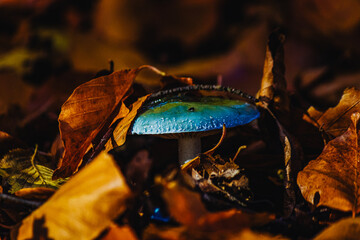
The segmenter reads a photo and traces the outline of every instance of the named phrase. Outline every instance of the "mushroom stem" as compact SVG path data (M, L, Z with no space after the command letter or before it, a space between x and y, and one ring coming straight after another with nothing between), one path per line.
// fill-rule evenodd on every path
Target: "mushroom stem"
M179 161L180 165L182 165L188 160L192 159L201 153L201 141L199 137L183 137L178 139L179 157Z

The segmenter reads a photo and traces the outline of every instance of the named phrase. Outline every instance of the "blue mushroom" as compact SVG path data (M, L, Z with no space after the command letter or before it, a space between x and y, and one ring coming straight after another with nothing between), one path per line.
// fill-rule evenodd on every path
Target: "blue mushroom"
M141 135L158 135L164 138L178 139L179 147L179 163L183 165L186 161L195 157L201 152L201 137L215 133L224 125L228 128L244 125L258 118L260 114L255 105L246 101L210 96L191 96L175 94L146 103L134 121L129 133Z

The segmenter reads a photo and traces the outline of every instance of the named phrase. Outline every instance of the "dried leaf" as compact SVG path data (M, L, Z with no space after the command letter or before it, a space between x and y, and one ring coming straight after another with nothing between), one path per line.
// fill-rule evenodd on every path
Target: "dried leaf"
M42 187L38 187L36 188L24 188L17 191L14 194L19 197L26 199L37 200L39 200L43 201L48 199L49 198L55 193L55 189L46 188Z
M160 239L173 240L183 240L188 239L186 240L191 240L191 237L195 237L194 238L198 237L197 235L193 233L189 233L188 229L184 226L175 227L157 226L154 224L150 224L145 230L143 239L146 240ZM198 238L196 239L200 239L202 238Z
M227 232L219 231L221 232L211 231L202 231L198 229L189 229L184 226L176 227L157 226L151 223L144 233L144 239L147 240L157 239L172 240L196 240L200 239L215 240L226 240L224 239L232 240L244 240L242 239L250 240L256 240L260 239L265 240L287 240L287 238L280 236L270 236L269 234L259 233L254 232L249 229L245 228L239 232Z
M195 157L195 158L188 161L184 164L181 166L181 170L185 172L192 168L193 168L197 167L200 163L200 156ZM222 130L222 135L218 143L211 149L203 153L203 154L208 155L212 155L220 146L225 138L226 134L226 127L224 123Z
M353 240L359 239L360 233L360 218L346 218L342 220L341 220L327 228L314 238L314 240L336 240L340 239Z
M36 147L35 151L31 150L17 149L11 151L1 159L0 164L0 176L2 176L5 182L7 182L11 187L8 193L14 193L19 190L25 188L47 187L56 189L60 187L60 186L67 181L64 179L52 180L53 170L39 163L46 164L46 160L43 156L39 155Z
M350 88L345 90L341 99L337 106L329 109L323 113L318 111L313 107L308 108L308 113L309 117L305 116L304 115L304 119L309 122L320 128L320 130L325 132L329 136L332 138L339 136L345 132L351 124L351 115L356 112L360 112L360 91L354 88Z
M103 240L115 240L117 239L136 240L138 239L135 234L133 230L128 226L127 225L123 226L119 226L113 223L112 223L109 229L109 230L105 236L100 239Z
M297 182L304 197L308 201L317 206L325 206L344 211L352 211L354 215L360 212L360 192L359 188L360 184L359 171L359 132L357 125L360 118L360 113L354 113L352 116L352 124L346 132L328 143L321 154L317 159L310 161L308 165L298 174Z
M275 108L285 109L288 110L289 108L289 101L286 89L285 71L284 60L284 53L283 44L285 40L285 36L277 31L275 31L270 35L269 40L267 47L262 80L260 89L256 95L260 98L265 98L273 101Z
M249 240L259 240L257 239L266 240L285 240L289 239L282 236L271 236L268 234L258 233L254 232L249 229L245 229L240 233L236 235L229 238L227 239L232 240L240 240L244 239Z
M51 198L24 220L18 228L13 230L13 234L18 236L16 239L34 239L33 225L37 219L45 219L43 226L48 229L48 237L56 239L93 239L101 233L105 229L111 225L113 219L124 211L126 207L126 202L130 196L130 190L123 176L111 156L105 153L101 153L98 157L58 190Z
M111 117L114 112L126 95L138 73L145 68L153 68L149 66L143 66L136 69L119 71L112 74L94 79L77 87L67 101L63 104L59 118L59 126L62 140L64 141L65 149L64 158L60 161L58 169L55 170L53 178L66 177L71 175L78 170L84 155L91 145L92 141L104 126L112 121Z
M194 228L205 231L239 231L243 228L262 225L268 223L272 218L271 214L265 213L258 213L254 214L246 213L236 209L230 209L230 210L213 213L207 211L201 200L200 195L181 186L176 182L163 183L164 189L163 196L168 206L168 210L170 214L175 220L189 228Z
M13 149L18 148L24 147L24 144L22 143L18 140L7 133L2 131L0 131L0 155L1 157L8 152Z
M186 86L189 85L193 85L193 81L192 78L186 77L182 77L170 76L166 75L160 79L161 84L161 88L162 90L169 89Z
M149 95L146 95L146 96L139 98L136 102L132 104L130 112L118 123L113 133L115 142L119 146L123 145L126 139L126 136L129 128L139 109L143 104L145 102ZM105 147L106 151L108 151L114 148L111 139L106 143Z

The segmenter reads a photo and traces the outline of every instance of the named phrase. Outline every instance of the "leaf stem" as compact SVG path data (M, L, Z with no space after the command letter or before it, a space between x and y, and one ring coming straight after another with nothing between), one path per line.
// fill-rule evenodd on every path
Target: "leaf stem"
M35 168L39 175L39 177L44 184L46 184L46 182L40 171L36 165L35 163L35 159L36 155L38 152L38 145L35 146L34 154L32 155L30 160L33 168Z

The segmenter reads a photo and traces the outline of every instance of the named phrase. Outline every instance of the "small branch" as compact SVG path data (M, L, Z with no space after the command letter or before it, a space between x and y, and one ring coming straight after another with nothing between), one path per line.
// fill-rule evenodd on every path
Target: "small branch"
M3 209L18 207L24 207L36 209L42 205L42 202L35 201L23 199L12 195L4 194L0 194L0 208Z
M104 149L106 144L111 137L114 130L114 128L112 127L110 127L103 137L101 139L99 143L96 147L91 155L88 159L86 164L88 164Z

